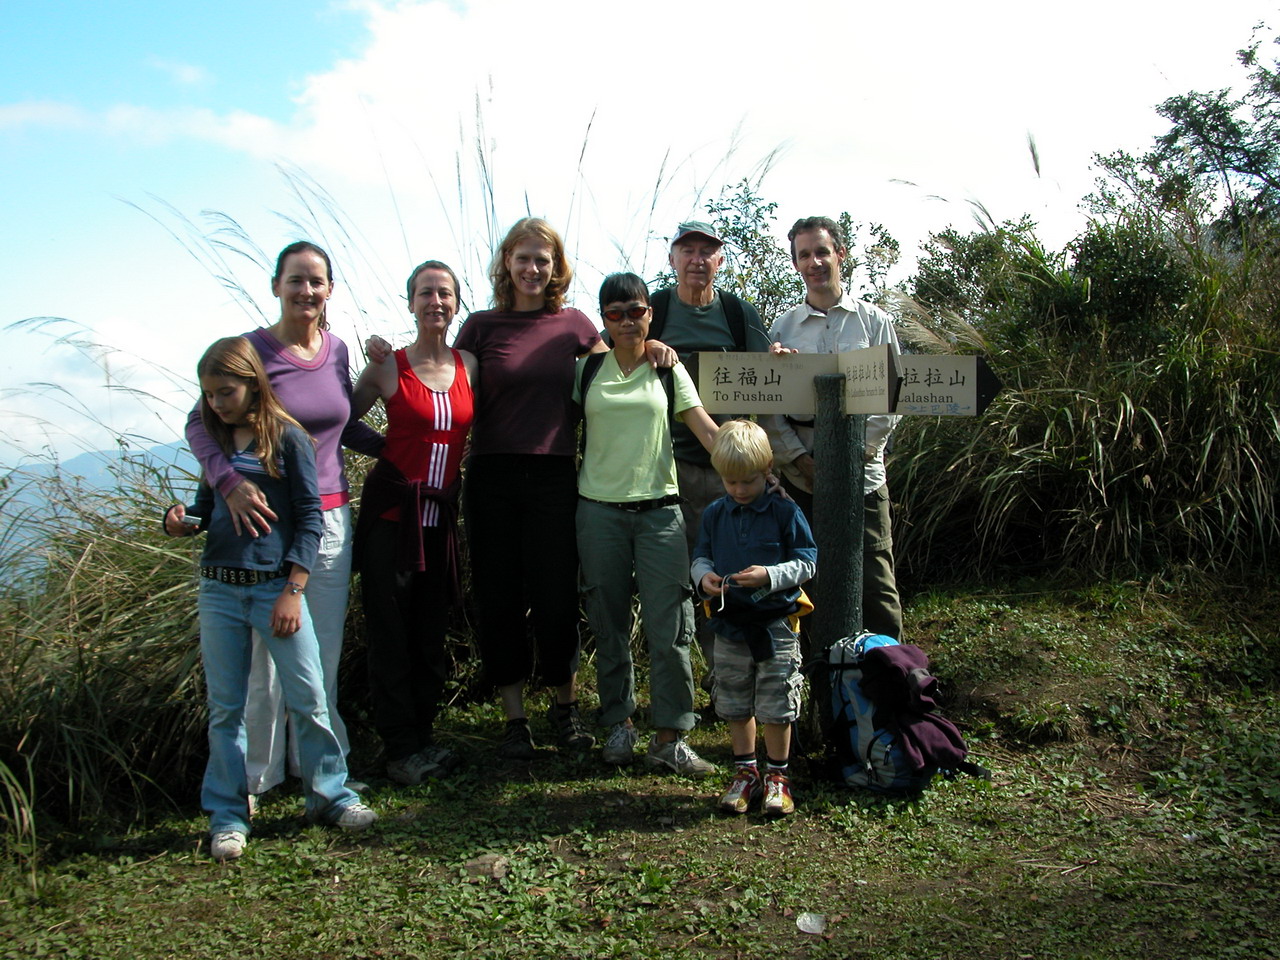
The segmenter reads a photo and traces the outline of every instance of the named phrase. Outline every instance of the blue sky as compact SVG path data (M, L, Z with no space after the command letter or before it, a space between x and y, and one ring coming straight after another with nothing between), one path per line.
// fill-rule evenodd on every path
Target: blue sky
M1077 201L1090 190L1092 153L1142 148L1165 127L1152 107L1171 94L1243 83L1233 53L1276 8L1242 0L1160 7L1124 0L1081 0L1067 8L998 0L877 5L828 0L792 6L764 0L660 0L626 5L578 0L433 2L225 2L198 7L153 1L0 0L0 188L6 292L0 319L0 465L48 445L68 455L83 447L110 446L113 431L164 442L174 437L192 395L189 370L207 342L275 316L260 259L305 234L331 247L342 285L333 305L336 331L353 345L374 329L404 339L410 320L396 294L411 264L435 256L455 264L483 300L485 265L494 236L527 211L547 216L564 231L581 277L576 304L588 310L600 274L625 267L653 274L663 261L663 236L726 185L768 166L761 193L778 203L779 234L798 216L842 211L886 224L909 252L948 223L969 226L973 199L1001 218L1031 214L1052 246L1066 242L1083 224ZM204 211L224 213L248 236L223 234ZM66 318L36 331L9 326L39 315ZM1030 133L1039 147L1041 173L1033 170L1026 145ZM53 333L66 333L81 344L55 344ZM246 257L217 243L261 250Z

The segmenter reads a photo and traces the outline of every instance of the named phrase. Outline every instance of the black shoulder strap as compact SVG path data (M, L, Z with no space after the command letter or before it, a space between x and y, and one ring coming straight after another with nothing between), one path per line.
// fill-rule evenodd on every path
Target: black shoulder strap
M650 304L652 311L648 339L655 340L661 340L661 335L664 329L670 305L671 299L674 295L674 288L667 287L659 291L652 296Z
M675 397L674 376L672 367L657 367L656 372L658 377L663 384L667 395L668 407L668 418L670 422L674 423L675 413L674 409Z
M583 367L579 391L582 406L585 410L586 394L591 383L598 372L607 351L601 351L587 354Z
M746 321L743 303L737 296L721 291L721 301L736 352L746 352Z

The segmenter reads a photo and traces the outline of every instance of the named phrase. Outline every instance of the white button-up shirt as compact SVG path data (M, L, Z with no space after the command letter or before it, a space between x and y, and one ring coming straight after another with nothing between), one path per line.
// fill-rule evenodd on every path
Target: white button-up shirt
M853 298L845 292L837 304L824 313L805 302L792 308L776 319L770 331L771 340L804 353L839 353L890 343L898 348L898 339L890 316L876 307ZM798 456L813 453L813 429L811 425L797 424L780 415L765 415L758 419L768 434L777 465L788 480L804 490L811 492L811 485L792 463ZM867 417L864 481L864 494L869 494L886 482L884 451L888 438L900 417L893 415L871 415Z

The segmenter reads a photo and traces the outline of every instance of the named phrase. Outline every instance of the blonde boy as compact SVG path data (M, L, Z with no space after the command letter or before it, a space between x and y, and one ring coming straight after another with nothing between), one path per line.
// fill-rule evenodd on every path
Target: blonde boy
M722 426L710 452L727 494L709 505L703 515L691 567L693 580L710 606L710 625L715 632L714 704L718 715L730 724L736 771L719 804L728 813L745 814L762 796L766 815L783 816L795 810L788 774L791 725L799 713L802 685L798 639L790 621L800 608L800 584L813 577L816 569L816 549L809 525L795 503L765 489L773 461L768 436L756 423L737 419ZM756 757L757 720L762 731L767 753L767 767L762 777Z

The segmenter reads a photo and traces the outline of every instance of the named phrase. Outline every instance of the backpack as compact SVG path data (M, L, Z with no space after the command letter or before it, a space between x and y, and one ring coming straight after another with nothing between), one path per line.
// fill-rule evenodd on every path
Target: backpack
M958 771L989 780L991 772L966 761L968 750L956 726L936 711L934 697L938 680L928 672L928 657L917 646L900 644L889 636L865 633L838 641L828 650L826 666L830 691L831 717L826 730L828 765L833 777L847 786L866 788L876 792L905 794L923 791L938 772L953 777Z

